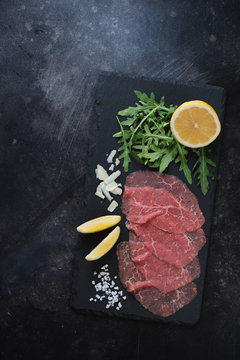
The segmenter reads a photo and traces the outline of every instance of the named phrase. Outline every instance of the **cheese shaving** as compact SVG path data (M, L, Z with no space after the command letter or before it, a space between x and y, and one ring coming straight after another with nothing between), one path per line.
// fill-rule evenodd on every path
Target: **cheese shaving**
M115 180L120 176L121 172L122 171L118 170L117 171L113 173L109 176L106 178L105 178L104 182L106 185L111 183L111 182Z
M121 195L122 193L122 189L118 187L112 190L111 191L112 194L117 195Z
M121 184L116 182L115 180L121 175L121 171L119 170L112 172L110 176L104 168L104 167L99 164L97 164L97 166L95 170L96 176L96 178L100 180L101 181L96 190L95 195L102 199L103 199L107 198L111 203L108 208L108 211L113 212L118 205L118 203L112 198L111 194L117 195L121 195L123 190L119 187L123 186ZM116 150L112 150L107 159L107 162L112 164L109 167L109 171L113 171L116 164L117 167L120 163L120 162L118 158L116 158L114 163L113 164L113 159L116 154Z
M103 181L109 177L107 172L106 171L102 166L98 164L96 170L95 168L96 176L99 180Z
M114 199L110 204L108 208L106 209L110 212L113 212L118 206L118 204Z
M112 199L112 197L106 187L106 186L104 182L102 182L100 183L101 187L103 193L110 202Z
M112 163L113 159L113 158L116 154L116 150L112 150L110 154L107 159L108 164L109 163Z
M112 182L106 185L107 190L111 192L113 192L111 191L118 187L118 184L114 181L112 181Z
M102 191L102 188L100 183L97 187L95 194L97 196L102 199L105 199L105 197Z

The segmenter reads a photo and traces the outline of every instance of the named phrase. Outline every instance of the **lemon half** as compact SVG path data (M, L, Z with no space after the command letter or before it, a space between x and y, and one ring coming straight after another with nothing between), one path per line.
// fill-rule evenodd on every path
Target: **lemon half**
M209 145L212 142L216 139L219 134L221 130L221 125L217 114L211 106L205 102L198 100L191 101L185 102L176 109L172 116L170 123L171 130L174 136L179 143L188 147L193 148L197 148Z

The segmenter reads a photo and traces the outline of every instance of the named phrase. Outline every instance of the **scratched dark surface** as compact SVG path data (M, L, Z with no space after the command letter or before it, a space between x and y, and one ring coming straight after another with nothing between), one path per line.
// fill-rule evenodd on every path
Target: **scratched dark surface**
M240 9L238 1L200 1L127 0L123 1L65 0L2 0L0 4L0 175L1 191L0 212L0 359L140 359L159 358L164 359L240 359L239 335L240 329L240 228L239 223L240 205L240 124L239 120L240 106ZM84 177L86 170L86 152L91 136L89 125L98 75L101 70L119 72L132 76L217 85L225 88L228 95L215 201L215 206L202 311L200 321L192 328L131 320L76 314L69 306L73 257L78 248L78 236L73 228L81 221Z

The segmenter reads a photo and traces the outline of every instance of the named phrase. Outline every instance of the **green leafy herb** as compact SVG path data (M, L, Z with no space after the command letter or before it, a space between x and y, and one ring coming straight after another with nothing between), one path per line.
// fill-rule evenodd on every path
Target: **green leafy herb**
M209 186L208 177L210 177L213 181L214 177L208 170L208 165L213 166L211 167L216 167L216 165L212 160L208 158L206 153L211 151L211 150L204 147L201 147L203 148L193 150L198 157L198 158L194 166L193 165L193 170L196 169L194 173L194 177L195 175L199 181L198 180L198 185L202 186L201 187L202 193L205 195L207 193Z
M136 90L135 93L138 99L136 106L128 108L119 112L118 115L126 118L121 122L117 116L117 120L121 130L112 136L117 139L120 146L118 151L122 152L118 159L123 159L123 165L125 172L127 172L131 161L131 157L141 164L158 169L160 173L166 170L169 165L173 162L179 164L179 171L183 171L188 182L192 184L192 176L191 171L188 165L188 153L193 150L198 158L193 168L194 174L199 181L198 183L201 187L203 194L206 194L209 186L208 177L213 179L213 175L208 171L208 165L216 166L206 155L207 150L205 148L195 149L188 149L177 141L172 134L170 127L170 119L177 106L170 105L169 107L165 106L165 100L163 96L158 103L153 92L149 96L145 93Z
M190 185L192 183L192 179L191 172L187 164L187 160L186 157L188 153L188 150L182 145L176 141L178 150L178 154L179 153L175 161L175 163L181 162L180 163L180 165L179 170L184 172L184 174L186 178Z
M119 123L121 131L121 135L122 139L117 142L122 143L123 143L121 147L117 150L120 151L122 151L122 153L119 157L119 159L124 159L123 164L124 169L127 173L128 169L128 165L131 160L129 156L129 152L127 142L127 134L125 134L124 130L120 121L119 120L118 116L117 119Z

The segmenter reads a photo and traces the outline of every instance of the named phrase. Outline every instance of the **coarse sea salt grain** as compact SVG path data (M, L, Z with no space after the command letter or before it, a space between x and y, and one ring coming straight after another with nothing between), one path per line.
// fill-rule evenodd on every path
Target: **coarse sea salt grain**
M108 309L111 307L115 308L116 310L120 310L122 307L122 301L126 301L126 296L123 296L123 291L119 289L114 280L112 280L109 270L108 265L107 263L106 265L102 266L99 272L99 273L95 271L93 274L95 276L96 280L97 281L93 280L91 282L94 287L96 292L95 297L88 298L90 302L95 301L93 302L103 301L104 299L105 304L105 308ZM117 275L112 278L117 279Z

